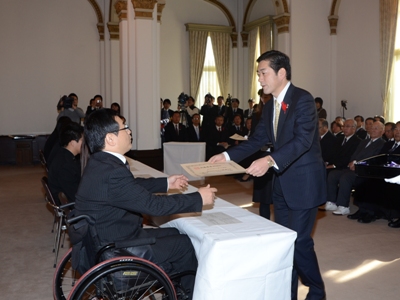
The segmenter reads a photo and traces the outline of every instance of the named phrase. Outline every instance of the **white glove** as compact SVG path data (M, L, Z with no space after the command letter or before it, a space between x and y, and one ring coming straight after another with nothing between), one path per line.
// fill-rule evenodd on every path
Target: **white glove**
M385 177L385 180L386 182L390 183L399 184L400 186L400 175L392 178L390 178L386 179Z

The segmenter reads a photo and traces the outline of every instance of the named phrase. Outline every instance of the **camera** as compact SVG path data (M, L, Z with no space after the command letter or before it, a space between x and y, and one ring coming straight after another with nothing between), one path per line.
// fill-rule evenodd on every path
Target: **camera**
M226 97L225 106L227 107L231 107L232 102L232 98L230 94L229 93L227 99Z
M347 100L341 100L341 106L345 109L347 110Z
M185 104L189 97L188 95L183 92L178 96L178 105L182 110L186 109L186 108Z

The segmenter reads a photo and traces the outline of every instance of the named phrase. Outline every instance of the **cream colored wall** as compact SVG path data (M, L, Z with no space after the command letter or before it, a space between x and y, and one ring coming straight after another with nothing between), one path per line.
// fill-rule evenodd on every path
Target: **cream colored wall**
M96 26L97 20L93 9L88 1L77 0L61 1L46 0L34 1L16 0L12 1L0 1L0 39L1 43L0 70L1 109L0 114L0 134L26 134L49 133L55 128L57 114L56 105L61 95L75 92L79 97L79 106L85 110L91 97L100 92L100 60L99 37Z

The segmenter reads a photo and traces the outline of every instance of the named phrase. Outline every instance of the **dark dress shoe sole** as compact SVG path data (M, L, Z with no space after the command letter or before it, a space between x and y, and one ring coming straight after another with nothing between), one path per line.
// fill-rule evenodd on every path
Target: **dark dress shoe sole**
M362 217L357 220L360 223L370 223L375 221L376 219L376 217L374 216L368 215L366 215Z
M392 221L388 223L388 226L392 228L400 228L400 219L396 220L398 221Z

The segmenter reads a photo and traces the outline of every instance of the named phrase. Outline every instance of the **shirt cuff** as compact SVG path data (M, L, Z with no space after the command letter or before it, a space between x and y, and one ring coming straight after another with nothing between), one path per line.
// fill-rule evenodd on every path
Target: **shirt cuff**
M230 161L230 158L227 152L226 151L222 153L225 157L226 161Z

